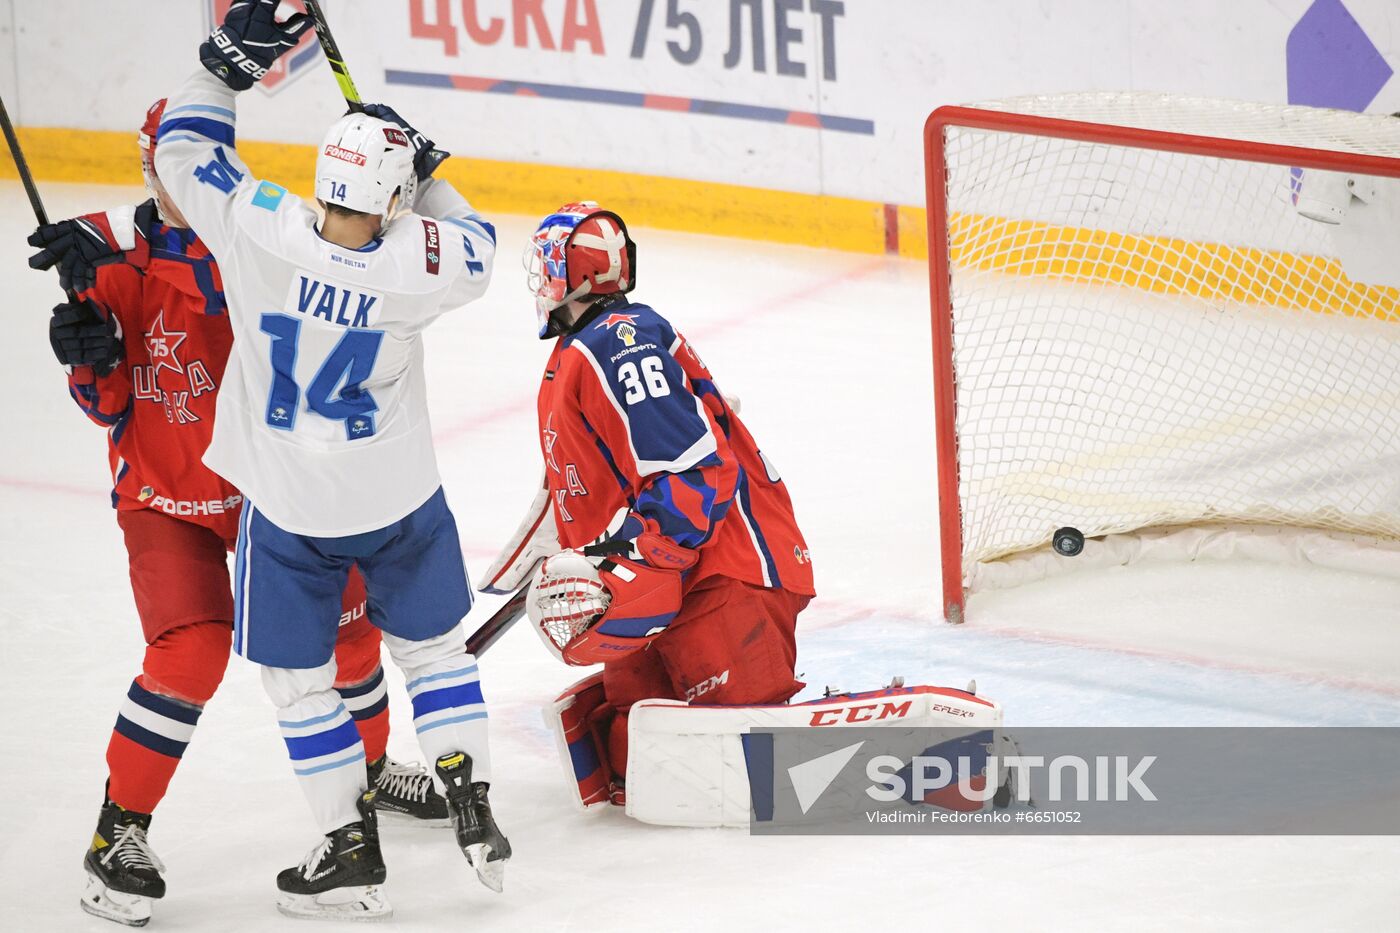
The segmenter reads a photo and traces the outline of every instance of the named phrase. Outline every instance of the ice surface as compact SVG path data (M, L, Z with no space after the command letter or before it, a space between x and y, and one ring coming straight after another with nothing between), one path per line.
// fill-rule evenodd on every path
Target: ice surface
M656 305L689 335L787 480L817 562L820 597L802 618L800 666L812 695L828 684L868 689L899 673L910 682L966 684L1005 703L1009 724L1400 724L1400 584L1316 569L1239 565L1154 566L1067 577L973 597L962 628L936 622L937 555L926 277L921 263L640 230L639 297ZM503 897L480 888L445 831L385 827L395 930L709 930L1025 928L1030 929L1379 929L1400 916L1400 850L1392 838L752 838L740 831L659 829L630 822L619 813L572 811L539 709L577 676L548 656L523 627L509 634L482 662L496 757L493 802L516 851ZM26 270L21 239L32 223L18 184L0 184L0 250L8 324L0 382L7 405L0 487L0 591L3 830L0 845L0 930L115 930L78 911L82 856L101 797L106 739L142 651L120 536L107 504L105 436L72 406L45 339L47 308L60 298L53 277ZM156 819L151 841L168 866L169 895L157 907L151 930L306 930L273 910L273 874L298 860L317 839L253 666L234 659ZM428 331L430 392L443 472L471 570L478 576L523 513L539 471L533 400L545 357L517 259L529 220L500 217L502 253L490 295ZM140 200L138 189L44 185L53 216ZM417 759L402 682L390 671L394 756Z

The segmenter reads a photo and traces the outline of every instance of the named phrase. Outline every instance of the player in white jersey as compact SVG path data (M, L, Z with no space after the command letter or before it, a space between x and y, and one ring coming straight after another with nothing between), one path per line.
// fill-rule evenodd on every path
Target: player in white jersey
M235 649L260 665L296 772L326 839L299 865L278 875L279 908L293 916L384 916L390 912L380 887L385 875L359 738L334 688L333 644L347 571L357 564L367 586L370 615L405 675L421 747L444 783L458 842L485 884L499 891L510 846L495 827L487 798L490 774L485 711L475 660L465 652L461 621L471 603L455 525L436 468L425 396L422 332L439 314L479 297L487 287L495 246L495 233L449 185L430 176L446 155L386 107L371 106L338 120L323 141L316 165L316 194L326 218L283 187L254 178L234 148L235 101L310 25L302 14L277 23L276 0L241 0L199 51L204 66L170 99L158 132L157 171L192 226L220 263L234 339L205 462L245 494L235 568Z

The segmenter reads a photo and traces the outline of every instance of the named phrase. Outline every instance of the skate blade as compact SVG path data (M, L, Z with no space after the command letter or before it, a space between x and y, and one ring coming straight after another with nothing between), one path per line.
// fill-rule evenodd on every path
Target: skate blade
M489 860L493 850L487 842L466 846L465 853L470 865L474 868L481 883L496 893L503 893L505 859Z
M376 814L381 824L391 824L397 826L410 826L420 828L446 828L452 826L450 816L445 816L439 819L425 819L416 817L400 811L376 808Z
M112 891L95 875L87 873L87 882L80 904L83 910L89 914L125 925L135 927L145 926L151 918L153 899L148 897Z
M379 885L358 885L341 888L337 888L315 895L294 894L286 892L278 892L277 908L283 915L298 919L372 922L390 919L393 910Z

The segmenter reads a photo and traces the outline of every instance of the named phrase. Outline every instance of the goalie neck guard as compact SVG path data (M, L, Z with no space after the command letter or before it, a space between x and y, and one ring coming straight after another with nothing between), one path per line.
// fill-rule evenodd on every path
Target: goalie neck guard
M416 177L413 166L414 150L404 131L397 126L364 113L349 113L333 125L324 138L316 163L316 197L323 202L363 213L381 216L387 225L398 208L411 209L416 191Z
M599 207L596 202L582 201L565 205L542 220L522 256L530 288L535 296L540 339L552 336L551 312L573 299L627 293L635 287L636 248L620 215Z

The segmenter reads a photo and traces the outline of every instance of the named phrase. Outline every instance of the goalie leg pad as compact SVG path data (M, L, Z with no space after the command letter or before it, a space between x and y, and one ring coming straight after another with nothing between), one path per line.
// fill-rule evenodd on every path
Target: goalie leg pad
M612 769L609 763L607 734L613 715L604 691L602 672L578 681L557 698L545 711L544 718L556 737L567 784L580 806L586 808L608 803L612 793Z
M876 725L949 728L978 735L978 742L986 742L1001 729L1002 711L997 703L951 687L913 686L836 696L799 704L732 707L690 705L680 701L644 700L633 705L628 718L629 752L626 776L626 814L645 823L683 826L747 826L756 800L761 803L765 790L760 785L762 767L756 767L751 787L748 735L751 730L784 727L816 728ZM925 802L945 806L958 802L926 797Z

